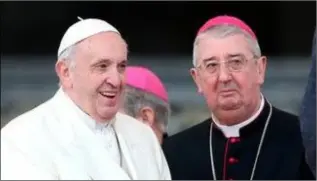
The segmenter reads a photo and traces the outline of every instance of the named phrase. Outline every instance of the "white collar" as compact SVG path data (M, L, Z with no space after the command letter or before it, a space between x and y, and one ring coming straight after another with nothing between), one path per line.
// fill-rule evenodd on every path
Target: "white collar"
M265 103L263 95L261 93L261 101L260 106L256 113L254 114L248 119L238 124L230 126L222 125L221 125L216 117L212 114L211 116L213 121L217 126L223 133L227 138L232 137L238 137L240 136L240 132L239 132L241 128L249 124L257 118L263 109L264 107L264 103Z
M82 120L85 124L87 126L94 132L102 130L110 125L113 125L115 121L115 118L111 120L106 122L107 123L99 123L96 121L86 113L72 100L71 99L63 90L64 89L60 88L57 93L58 96L59 94L61 98L69 102L71 106L75 111L78 115L79 114L82 119Z

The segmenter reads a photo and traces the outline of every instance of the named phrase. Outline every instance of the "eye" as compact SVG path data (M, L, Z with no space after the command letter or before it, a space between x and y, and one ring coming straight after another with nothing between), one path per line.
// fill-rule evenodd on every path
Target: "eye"
M107 64L100 64L98 67L102 69L103 69L107 68Z
M243 60L239 59L233 59L229 61L229 65L232 69L237 70L241 69L242 68L244 64Z
M236 63L242 63L242 60L240 59L234 59L233 61Z
M106 63L102 63L95 65L95 70L99 72L104 72L108 69L109 65Z
M126 63L123 63L119 64L118 68L120 72L124 72L127 66L127 64Z
M206 64L206 68L214 68L219 64L215 62L214 62L210 62Z

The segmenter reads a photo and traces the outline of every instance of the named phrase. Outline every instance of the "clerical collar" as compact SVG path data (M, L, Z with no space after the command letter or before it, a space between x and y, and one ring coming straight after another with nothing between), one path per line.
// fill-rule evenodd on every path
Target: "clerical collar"
M263 96L261 93L261 101L259 109L248 119L238 124L230 126L222 125L220 123L218 119L212 114L211 116L214 123L223 133L227 138L232 137L239 137L240 135L240 129L244 127L254 121L259 115L263 109L264 107L265 101Z
M104 123L100 123L95 120L81 109L78 105L76 105L72 99L62 90L62 88L61 87L58 91L62 96L70 102L75 111L79 114L82 119L81 121L83 121L89 128L90 129L95 132L96 131L100 131L109 126L113 125L114 121L115 123L115 118L109 121L107 121Z

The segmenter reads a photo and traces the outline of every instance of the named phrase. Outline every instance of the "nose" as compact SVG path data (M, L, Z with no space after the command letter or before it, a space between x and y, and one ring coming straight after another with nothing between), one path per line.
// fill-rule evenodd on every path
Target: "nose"
M112 86L114 88L118 88L121 84L123 76L124 75L120 73L117 69L118 68L112 68L109 72L109 74L107 74L106 82Z
M226 66L225 64L221 64L219 70L219 75L218 80L221 82L226 82L230 81L232 77L231 78L231 74L230 72Z

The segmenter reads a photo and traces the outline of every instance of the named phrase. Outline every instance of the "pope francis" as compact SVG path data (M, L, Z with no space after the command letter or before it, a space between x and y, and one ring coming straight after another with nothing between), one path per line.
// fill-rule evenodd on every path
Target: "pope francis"
M68 28L61 41L58 51L58 58L55 69L60 81L60 88L52 98L35 108L19 116L8 123L1 131L1 180L54 180L58 179L63 180L69 179L76 180L170 180L170 172L160 146L154 134L149 127L131 117L118 112L121 97L125 82L124 74L127 62L127 45L116 28L103 20L95 19L82 19Z

